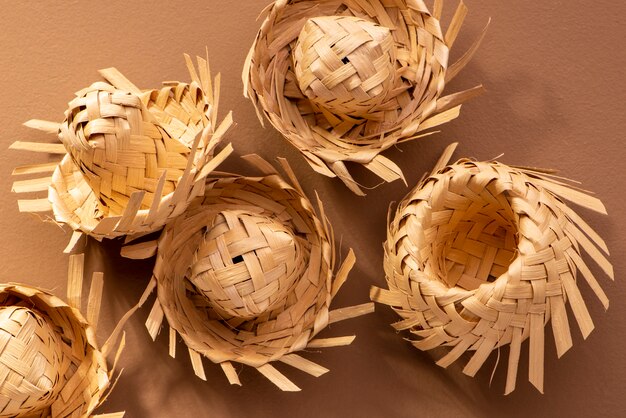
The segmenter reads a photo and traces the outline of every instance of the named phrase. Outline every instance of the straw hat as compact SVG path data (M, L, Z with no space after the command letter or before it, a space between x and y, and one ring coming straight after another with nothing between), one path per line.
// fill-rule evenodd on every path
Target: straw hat
M449 65L448 56L468 9L460 3L445 35L440 23L443 2L437 2L432 13L421 0L385 2L379 0L351 1L329 0L280 0L272 5L249 53L243 73L244 94L253 101L262 124L262 114L296 147L301 151L314 170L329 177L339 177L355 194L364 195L363 191L347 171L346 162L361 164L386 182L404 179L401 168L380 153L393 145L426 135L428 130L458 117L461 103L482 92L482 86L442 97L445 86L467 63L477 49L485 32L458 62Z
M82 256L72 256L70 263L69 305L46 291L20 284L0 284L0 338L2 345L0 352L0 417L36 417L40 418L55 417L88 417L106 398L113 372L107 365L106 356L117 338L117 333L100 349L95 339L95 327L97 323L102 286L102 273L94 273L88 311L89 320L85 319L80 312L82 273ZM106 414L111 418L122 418L123 413Z
M207 61L198 57L198 72L189 56L185 56L192 83L165 82L161 89L141 91L114 68L99 71L107 82L97 82L78 92L70 104L62 124L35 120L25 123L30 127L57 134L62 144L50 144L15 142L11 148L66 154L59 164L47 164L18 168L15 174L27 174L53 171L52 177L14 182L14 192L48 191L48 199L20 200L20 210L28 212L53 211L56 221L70 225L78 234L73 238L74 243L82 232L98 239L153 232L184 211L191 200L202 193L205 177L233 150L229 145L214 157L215 148L233 121L230 113L218 127L217 116L219 77L213 86Z
M335 271L335 244L332 232L319 201L320 217L304 194L286 161L280 161L291 182L286 180L268 163L257 156L245 157L263 172L263 176L253 177L226 175L208 180L204 197L194 200L186 212L165 227L158 242L157 259L153 275L157 293L157 299L146 324L152 337L157 337L164 315L170 325L170 355L175 356L176 334L180 335L188 347L195 373L205 380L201 355L221 365L231 384L240 384L233 362L241 363L254 367L282 390L294 391L300 389L269 363L278 360L318 377L329 370L293 353L304 349L337 346L350 344L355 336L318 339L316 335L329 324L373 311L372 303L330 311L330 303L345 280L356 259L351 249L340 268ZM148 257L156 250L156 245L139 244L124 248L123 255L132 258Z
M371 294L373 300L389 305L403 318L392 326L397 330L410 330L417 338L412 344L423 351L448 345L453 349L436 363L446 368L466 351L475 351L462 372L473 377L493 350L510 343L506 394L514 390L522 340L529 338L529 381L543 393L544 325L551 321L558 356L563 355L572 345L565 305L569 303L584 338L593 330L594 326L576 282L576 273L578 269L606 309L610 303L581 256L581 247L612 280L613 268L598 247L608 254L605 243L561 198L606 215L605 208L599 200L574 189L541 171L507 166L497 162L479 162L463 159L444 168L453 151L451 147L431 175L420 183L400 204L388 228L384 264L389 291L373 287Z

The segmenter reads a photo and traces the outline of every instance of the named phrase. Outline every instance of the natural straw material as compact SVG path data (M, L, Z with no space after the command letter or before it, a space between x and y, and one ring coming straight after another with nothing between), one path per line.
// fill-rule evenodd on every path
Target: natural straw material
M376 108L382 104L395 80L395 50L393 38L389 29L365 20L349 16L325 16L308 20L297 41L294 52L294 70L301 91L312 101L335 113L340 113L356 117L376 117ZM352 41L341 48L340 57L333 53L331 47L338 48L339 39ZM323 51L332 55L319 54Z
M541 171L509 166L496 162L478 162L464 159L444 168L453 151L451 147L431 175L421 182L400 204L388 229L384 265L389 290L372 288L372 300L392 306L403 319L393 325L396 330L410 330L417 339L412 344L423 351L448 345L453 349L436 363L445 368L467 351L476 351L462 371L473 377L494 349L510 343L506 394L514 391L522 340L529 338L529 380L543 394L544 326L551 321L558 357L562 355L573 345L565 306L568 301L584 338L595 328L576 281L576 271L580 272L606 309L610 303L581 256L582 248L612 280L614 269L598 247L608 254L605 243L561 198L605 215L605 208L599 200L577 190Z
M302 237L298 237L280 221L244 211L229 211L225 210L215 214L195 254L189 279L208 300L216 311L223 311L222 316L234 316L244 318L252 318L281 307L296 282L303 274L306 268L305 261L309 251L301 245Z
M300 389L269 363L278 360L315 376L325 373L326 369L293 353L302 350L351 344L354 337L315 338L328 324L372 312L372 303L329 311L331 301L346 280L356 258L351 250L339 268L335 271L336 248L332 231L318 200L319 216L304 194L286 161L280 161L291 182L285 179L268 163L257 156L247 156L249 160L264 173L261 177L225 176L208 179L204 197L196 199L184 214L165 227L158 242L157 259L153 277L157 288L157 299L146 324L152 337L156 338L165 315L170 327L170 351L174 357L178 333L187 345L196 375L206 380L201 355L221 365L231 384L240 384L233 362L242 363L256 368L282 390L294 391ZM139 244L125 248L124 256L140 258L151 255L156 249L154 245Z
M0 374L2 382L0 386L0 395L3 406L0 416L23 416L49 406L58 395L59 389L56 385L63 355L60 340L46 320L40 316L37 312L25 307L13 305L0 307L0 340L6 343L6 347L0 355Z
M94 273L90 292L86 320L80 312L82 281L82 255L71 256L68 292L69 305L46 291L19 284L0 284L0 401L0 417L59 418L70 417L75 418L92 416L93 411L105 400L112 379L113 369L109 370L106 359L116 339L116 332L101 350L95 339L95 334L102 290L102 273ZM110 418L121 418L124 413L106 414ZM118 350L118 356L123 346L123 338Z
M445 86L467 64L478 47L482 37L454 64L448 64L449 54L467 12L465 5L460 3L445 34L440 23L443 1L436 0L432 13L421 0L382 1L378 0L280 0L272 5L251 49L243 72L244 94L252 100L263 124L263 115L296 147L301 151L315 171L330 177L339 177L355 194L364 195L363 191L349 173L345 162L361 164L386 182L404 178L401 168L380 153L393 145L423 136L431 129L457 117L462 103L482 91L482 86L442 97Z
M230 114L218 125L219 76L212 82L207 60L199 58L197 71L189 57L185 56L192 83L165 82L162 88L142 91L113 68L99 71L107 82L97 82L78 92L69 105L64 123L59 124L34 120L27 122L27 126L57 134L63 145L17 142L11 148L45 152L68 153L58 165L48 164L17 168L15 174L53 172L51 177L16 182L13 189L17 192L48 191L48 199L24 200L19 201L20 210L27 212L54 211L55 221L69 224L73 229L100 239L155 231L184 211L191 200L202 193L205 178L232 150L229 145L215 157L214 150L233 121Z

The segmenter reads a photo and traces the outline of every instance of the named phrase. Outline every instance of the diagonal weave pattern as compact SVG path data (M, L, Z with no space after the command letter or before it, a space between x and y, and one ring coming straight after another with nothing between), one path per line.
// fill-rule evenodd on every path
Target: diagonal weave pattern
M60 390L59 383L61 371L62 348L58 337L47 321L34 311L25 307L13 306L2 306L0 310L0 417L17 417L30 415L42 408L48 407L54 400Z
M467 351L476 351L463 370L472 377L497 347L510 343L506 394L514 390L521 344L524 339L530 338L529 363L529 381L543 393L544 325L551 320L558 355L562 356L572 345L565 305L569 302L584 338L594 327L575 279L578 269L604 306L608 308L608 299L580 255L580 247L587 251L609 277L613 278L612 266L595 246L608 250L599 236L556 196L561 196L589 208L606 213L599 201L531 170L513 168L496 162L477 162L462 160L431 175L407 196L399 206L394 219L389 226L385 250L385 269L389 290L372 289L372 299L392 306L403 319L393 326L398 330L410 330L418 339L412 344L423 351L443 345L453 347L437 364L446 367Z
M295 45L294 54L294 71L301 91L313 102L334 113L357 117L384 119L384 114L375 111L376 107L383 104L395 81L400 85L400 78L395 76L395 52L394 41L389 29L363 19L347 16L330 16L309 19L303 28Z
M460 2L447 30L443 32L440 21L443 2L436 2L432 13L422 0L383 1L379 0L282 0L274 2L253 43L243 71L244 94L252 100L262 124L264 116L290 142L300 150L314 170L329 177L338 177L357 195L365 194L349 172L345 162L359 163L386 182L404 179L401 168L380 153L395 145L425 135L431 129L458 117L461 103L482 92L481 86L443 97L444 87L471 59L483 36L455 63L449 63L449 54L468 9Z
M223 312L224 316L240 317L249 319L278 308L280 304L284 304L287 296L296 281L302 274L306 266L300 243L290 230L282 223L271 218L238 211L223 211L216 214L205 234L194 256L195 263L191 266L191 275L189 279L208 300L214 309Z
M0 417L14 416L34 418L82 418L90 416L105 398L112 377L105 359L108 348L101 351L95 339L95 330L80 313L79 306L70 306L55 296L38 289L18 284L1 284L0 289L0 339L2 347L0 351L0 376L3 382L0 388ZM70 267L70 290L73 279L82 281L82 267L74 261L83 259L78 256L71 256ZM92 308L100 303L94 293L89 296L92 317L98 313ZM80 302L80 285L78 292L69 299ZM27 342L22 339L32 333L32 338ZM73 271L81 271L80 275L74 276ZM23 353L22 360L18 359L18 353ZM121 417L121 413L110 416Z

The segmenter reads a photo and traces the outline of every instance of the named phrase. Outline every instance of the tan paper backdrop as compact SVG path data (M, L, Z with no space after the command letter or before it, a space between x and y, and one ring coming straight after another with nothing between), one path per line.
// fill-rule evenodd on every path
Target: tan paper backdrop
M469 0L470 13L455 49L457 56L478 34L490 15L493 20L483 46L467 69L449 86L450 91L484 83L487 94L463 106L461 117L444 127L442 133L390 151L412 184L432 165L443 148L452 141L462 142L456 155L488 159L504 153L500 160L506 163L558 168L564 176L582 181L585 188L595 191L608 207L609 218L581 210L581 214L607 239L618 279L613 284L595 269L612 305L606 314L585 283L580 284L597 328L585 342L574 328L574 347L559 361L547 327L545 396L537 393L526 380L526 362L521 366L517 390L507 398L503 395L508 349L504 349L490 386L491 372L498 362L495 352L474 380L461 374L462 362L444 370L434 364L432 354L416 351L387 325L397 318L390 309L379 305L375 314L335 325L322 335L357 334L354 345L304 354L332 371L317 379L291 369L277 366L304 389L299 393L281 393L252 368L238 368L243 387L230 387L218 366L207 365L207 383L195 378L184 351L175 361L167 355L167 335L152 343L143 325L151 304L138 313L129 324L121 379L102 412L126 409L128 417L271 416L625 416L624 386L626 382L624 254L626 243L624 116L626 96L623 3L608 1L572 1L514 2ZM365 199L354 196L338 181L316 176L303 160L271 127L262 130L250 102L243 98L240 74L243 62L260 22L255 20L267 1L211 1L115 2L3 2L0 17L0 111L0 168L1 188L0 249L1 281L20 281L52 289L63 298L68 257L61 253L69 237L68 231L18 211L9 176L15 165L47 160L45 156L7 150L13 140L43 140L45 136L20 125L31 117L60 121L71 94L98 79L97 69L115 66L140 87L157 87L162 80L188 80L181 53L203 54L207 46L213 70L223 72L221 114L232 108L237 126L230 137L238 153L225 164L231 171L239 168L238 156L255 151L268 159L284 155L292 163L307 192L319 191L345 251L352 246L357 254L357 264L336 302L338 307L367 301L369 285L383 285L382 248L388 204L401 199L408 190L399 182L372 190ZM109 334L114 322L136 301L151 275L151 263L120 260L118 243L89 242L86 247L88 270L104 270L106 283L101 338ZM361 182L371 185L376 181L357 170ZM449 1L448 12L457 5Z

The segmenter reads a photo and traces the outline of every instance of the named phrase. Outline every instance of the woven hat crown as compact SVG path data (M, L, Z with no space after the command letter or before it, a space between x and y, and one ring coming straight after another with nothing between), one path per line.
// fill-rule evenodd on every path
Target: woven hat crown
M274 309L285 303L288 294L306 267L305 253L297 237L284 225L269 217L233 210L218 212L195 253L190 280L207 299L213 308L229 316L244 318L252 318Z
M98 82L77 93L77 97L70 102L65 121L61 124L59 138L63 142L91 188L112 215L122 213L132 193L139 191L146 191L141 208L149 208L162 175L166 172L166 178L163 187L164 194L174 191L179 178L185 169L194 139L204 126L206 105L201 89L194 85L180 84L165 85L162 89L143 92L131 92L119 89L106 82Z
M294 68L300 89L310 100L334 113L359 117L367 117L369 112L384 101L393 85L395 74L395 52L394 41L389 29L366 20L350 16L324 16L309 19L305 24L296 43L294 54Z
M20 417L29 416L45 409L55 400L57 394L60 389L59 385L62 363L62 350L59 338L48 322L33 310L18 306L5 306L0 308L0 417Z

